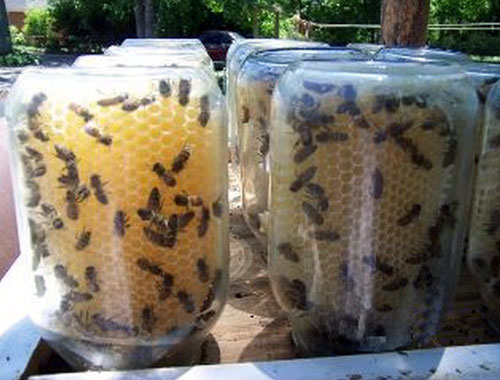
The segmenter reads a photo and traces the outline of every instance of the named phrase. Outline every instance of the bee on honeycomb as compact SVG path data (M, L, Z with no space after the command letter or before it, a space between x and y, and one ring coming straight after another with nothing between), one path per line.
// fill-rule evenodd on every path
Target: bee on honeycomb
M23 220L20 233L31 242L27 254L32 257L33 289L38 296L30 315L53 346L64 345L71 363L93 368L104 363L106 368L131 368L151 365L179 344L203 337L217 319L224 303L226 280L215 282L217 272L227 279L227 171L225 151L226 137L221 96L216 84L194 69L153 69L140 71L116 68L111 73L65 69L27 71L13 88L7 105L9 124L16 136L21 132L31 135L30 125L36 120L36 128L51 137L49 141L17 138L13 147L20 171L15 175L22 203L18 205ZM156 163L164 163L175 180L175 184L168 183L152 169ZM35 176L22 169L23 158L34 168L42 162L46 168L44 175ZM90 123L101 134L111 136L112 144L96 144L96 133L88 127ZM221 203L219 217L207 217L208 206ZM178 194L190 194L187 205L179 205L173 201ZM148 99L138 107L122 107L130 99ZM172 96L165 96L165 82L171 85ZM210 113L210 118L199 119L200 109ZM164 244L170 235L175 237L175 244ZM156 355L146 355L154 347ZM200 234L200 220L205 224Z
M465 234L469 180L472 170L473 123L477 105L476 95L463 74L457 75L450 68L436 65L396 64L365 62L348 63L332 62L302 62L287 70L278 82L272 101L271 134L271 167L269 245L269 273L277 300L287 312L292 323L294 337L301 351L313 355L349 352L391 350L411 344L428 341L435 331L445 302L452 292L451 285L457 275ZM316 150L302 161L294 159L299 148L317 144ZM324 132L346 137L339 139L323 139ZM449 148L451 141L456 141L456 153L450 159ZM318 199L327 199L326 207L318 207ZM418 74L426 78L421 81L411 80ZM312 137L302 138L306 127Z

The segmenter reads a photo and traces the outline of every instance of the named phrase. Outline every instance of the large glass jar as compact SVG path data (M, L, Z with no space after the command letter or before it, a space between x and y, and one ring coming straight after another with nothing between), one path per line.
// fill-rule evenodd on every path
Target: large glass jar
M389 48L384 48L378 51L374 56L374 60L391 61L405 61L412 60L416 62L444 61L445 62L459 64L465 64L472 63L472 59L466 54L456 51L445 50L433 48L410 48L393 47Z
M183 65L184 60L199 60L200 62L213 70L214 68L213 63L206 50L197 49L197 48L182 49L180 50L175 47L140 46L130 46L126 47L118 46L111 46L104 51L104 55L115 56L148 56L155 55L169 57L173 60L177 59L177 63L180 67Z
M303 59L314 60L368 60L369 57L357 50L344 48L301 48L269 50L251 54L242 65L237 80L237 127L242 189L242 195L243 215L250 228L263 244L267 244L266 238L267 234L269 173L269 130L271 98L276 83L279 77L292 62Z
M228 114L228 123L229 143L230 147L233 151L237 151L237 108L236 104L237 82L236 80L242 65L247 57L253 53L269 49L303 47L312 47L327 46L327 44L315 42L280 39L247 39L239 41L232 45L228 52L226 59L226 98ZM237 160L238 154L235 152L233 159Z
M484 117L484 131L482 136L477 179L475 186L467 260L468 266L478 283L481 294L486 307L486 315L491 325L500 333L500 188L500 86L498 82L490 91L486 103Z
M122 42L121 47L139 47L143 46L152 47L165 47L179 49L200 49L206 51L205 47L199 39L189 38L127 38Z
M7 113L10 132L19 230L22 254L30 256L31 266L25 273L33 283L32 321L41 329L43 337L76 368L133 368L151 365L163 358L165 363L189 362L201 340L218 318L226 298L228 278L227 175L227 136L222 95L213 78L198 70L184 68L146 69L115 68L99 70L65 69L24 71L14 86L8 100Z
M456 282L465 235L464 220L468 213L470 193L468 183L472 165L473 125L477 107L476 94L458 67L431 64L362 62L350 63L300 62L289 67L278 82L273 97L271 112L271 174L268 266L273 290L278 301L291 320L295 342L304 353L318 355L340 352L390 350L429 340L435 332L445 303L450 297ZM296 159L304 151L311 152L305 159Z

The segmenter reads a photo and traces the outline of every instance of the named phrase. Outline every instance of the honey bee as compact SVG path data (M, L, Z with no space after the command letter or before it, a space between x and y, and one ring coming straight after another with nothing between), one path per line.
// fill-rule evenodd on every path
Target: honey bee
M46 203L42 203L44 204L41 204L42 213L45 217L50 219L51 221L52 227L55 229L61 229L64 227L64 223L62 219L59 217L57 212L54 206L51 205Z
M209 99L208 95L205 95L200 98L200 113L198 117L198 121L201 126L205 128L208 123L210 118L210 108Z
M167 98L171 96L172 92L172 90L170 82L166 80L160 80L159 83L159 92L162 97Z
M349 139L349 135L347 133L341 132L323 131L316 134L316 140L318 143L339 142L343 142Z
M198 275L199 280L204 283L208 282L210 277L209 272L209 268L205 260L201 258L197 260L197 265L196 263Z
M395 142L404 152L409 154L412 162L418 167L420 167L426 170L431 170L433 166L431 161L421 154L416 144L409 138L402 136L398 135L393 137Z
M161 275L161 281L157 284L158 292L159 290L158 297L160 301L166 300L172 293L172 290L174 279L172 275L164 271Z
M164 273L163 269L161 269L159 265L145 258L139 258L136 262L137 265L141 270L146 271L152 274L152 275L159 276L163 274Z
M181 289L177 294L177 298L178 298L180 304L183 306L185 311L190 314L194 312L195 310L195 305L193 300L191 296Z
M281 275L278 279L277 286L283 298L282 299L287 305L288 308L302 310L307 310L307 288L305 284L300 280L296 279L291 280Z
M100 143L104 145L109 146L112 144L113 139L111 135L103 135L99 129L94 125L90 123L88 123L84 125L84 131L90 136L94 138Z
M293 181L289 188L291 192L297 192L301 189L309 182L313 179L315 175L317 170L317 166L311 166L305 170L297 176L296 180Z
M73 304L87 302L93 299L93 295L89 293L83 292L78 292L71 290L71 291L63 296L60 305L60 310L64 313L72 309L73 305Z
M141 325L142 329L151 334L153 330L154 326L158 320L159 319L155 316L154 309L151 305L147 305L142 309L141 316Z
M143 227L143 231L147 239L156 245L166 248L170 248L174 247L177 240L175 233L171 230L164 230L156 231L149 227Z
M115 214L114 219L114 233L120 237L122 237L125 235L126 229L130 227L129 220L129 219L125 212L121 210L117 210Z
M179 82L178 99L178 101L181 106L185 106L189 104L190 99L191 85L191 80L183 79L182 78Z
M43 154L41 153L37 150L29 146L25 146L25 150L29 157L32 159L36 161L40 161L43 160Z
M335 231L331 230L315 230L310 233L311 237L316 240L319 241L334 242L340 239L340 238L339 234Z
M20 143L24 144L25 143L29 140L29 134L25 131L20 131L17 133L17 137Z
M305 146L310 145L312 144L313 140L313 135L311 127L306 124L302 124L293 129L299 134L299 139L296 143L295 146L296 146L300 143Z
M83 250L89 246L91 241L91 231L88 231L84 228L81 233L77 236L77 240L75 244L75 249L78 250Z
M74 153L70 150L69 149L58 144L55 144L54 146L56 153L56 157L66 163L73 162L77 159Z
M166 227L167 224L165 216L161 215L161 210L163 206L162 201L161 195L157 187L152 189L148 198L147 204L145 209L138 209L137 212L139 217L144 221L151 221L151 223L159 227Z
M54 274L57 279L62 281L65 285L71 288L77 288L79 285L78 281L72 276L67 272L67 268L60 264L58 264L54 266Z
M429 267L426 265L422 265L415 280L413 282L413 286L417 289L424 288L428 288L432 286L433 282L433 276L431 272Z
M93 266L88 266L85 270L85 278L87 285L88 289L92 292L99 292L100 288L100 287L97 280L97 271L95 267Z
M69 219L73 220L77 220L79 215L79 207L75 195L72 191L68 190L66 192L66 214Z
M382 290L389 292L393 292L401 289L407 286L409 281L405 278L400 277L387 284L382 286Z
M296 163L301 163L303 162L316 152L318 146L314 144L304 146L294 154L293 161Z
M141 103L139 99L127 99L127 100L123 102L122 107L121 107L123 111L130 112L132 112L138 109L141 105Z
M39 297L43 297L46 291L46 289L45 280L43 276L39 275L35 275L34 278L36 290L36 295Z
M380 258L374 255L370 255L368 256L364 256L362 259L363 263L368 266L368 267L374 271L378 271L388 276L392 276L394 273L394 267L387 263L382 261Z
M386 94L378 94L375 96L374 103L372 109L372 113L378 113L384 109L388 113L395 113L399 109L400 105L400 100L395 93L388 93Z
M176 181L175 177L171 174L171 172L166 169L161 163L157 162L153 165L153 172L157 174L159 178L163 180L163 181L167 186L172 187L176 186Z
M201 216L200 223L197 228L198 237L202 237L207 233L209 224L210 216L210 211L207 207L203 206Z
M85 184L80 184L76 190L76 201L78 202L82 202L90 196L90 191Z
M113 97L102 99L98 101L97 100L97 104L102 107L107 107L117 105L124 102L127 98L128 100L128 96L129 95L126 94L122 95L118 95Z
M312 205L305 201L302 204L302 209L307 218L314 224L318 225L322 225L324 223L324 219L320 212Z
M41 92L34 95L33 96L27 108L27 113L28 117L32 118L37 116L39 113L40 106L44 103L43 102L47 100L47 95Z
M85 121L85 122L89 122L94 117L87 108L86 108L75 103L71 103L68 108Z
M175 173L178 173L183 170L191 154L191 148L189 145L185 145L180 152L174 159L173 161L171 170Z
M222 217L224 210L224 208L222 200L222 193L221 193L216 201L212 203L212 212L214 216L218 218Z
M281 243L277 245L278 253L282 255L286 260L296 263L299 262L299 256L290 243Z
M48 135L44 132L41 130L36 130L33 134L33 136L37 139L42 142L48 142L50 139Z
M181 230L187 226L191 221L194 217L195 215L194 211L188 211L186 212L181 214L176 218L177 220L177 230Z
M380 169L376 168L373 173L372 176L372 195L374 199L379 199L381 198L383 193L384 181L382 173Z
M322 83L308 80L304 80L303 83L303 87L309 91L322 95L332 91L336 88L336 86L332 84L326 83Z
M242 113L241 122L244 124L249 122L250 120L250 111L248 107L244 106L242 106Z
M90 178L90 184L91 186L94 190L94 194L97 200L102 204L108 204L108 199L107 195L104 190L104 185L101 180L100 176L96 174L92 174Z
M25 185L28 191L28 196L26 202L26 207L32 208L37 207L41 200L41 196L40 189L39 185L34 181L30 180L25 181Z
M345 100L349 102L353 102L355 101L357 96L357 92L355 88L352 84L345 84L339 89L338 94L341 97Z
M21 160L26 177L31 179L32 178L39 177L45 175L47 169L46 165L42 162L36 162L33 164L31 159L28 155L22 154L21 156Z
M91 316L92 321L101 331L106 332L112 331L115 332L121 332L127 335L131 336L135 336L138 334L138 330L136 327L132 327L127 325L118 323L110 318L106 318L99 313L96 313Z
M112 144L113 138L111 135L107 134L100 136L97 141L102 144L106 146L110 146Z
M149 105L155 102L156 100L157 99L153 96L148 96L141 98L139 101L140 105L144 107Z
M200 312L202 313L206 311L211 307L213 302L215 298L215 293L214 289L216 285L215 284L215 280L214 282L210 287L205 298L204 299L202 304L200 308Z
M325 196L320 196L317 201L317 207L318 211L323 212L327 211L329 207L329 199Z
M419 216L421 209L421 205L417 204L413 204L411 208L407 213L397 220L397 224L402 227L409 225L414 220Z

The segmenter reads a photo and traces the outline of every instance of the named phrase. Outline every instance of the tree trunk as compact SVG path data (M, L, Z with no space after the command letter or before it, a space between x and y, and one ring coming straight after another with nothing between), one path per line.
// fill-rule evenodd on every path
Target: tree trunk
M136 34L138 38L144 38L146 33L145 32L145 27L146 23L145 16L145 7L144 0L136 0L134 8L135 15L136 29Z
M425 45L427 40L427 30L430 6L430 0L382 0L381 18L382 34L382 43L389 46L399 45L419 47Z
M154 4L153 0L145 0L145 30L144 28L145 36L146 38L150 37L149 38L154 36L155 24L155 19Z
M9 30L9 25L6 8L4 0L1 0L0 5L0 54L6 54L12 51L12 45L11 38Z
M259 37L259 9L258 5L254 5L252 11L252 17L253 33L253 37L255 38Z
M275 38L279 38L280 36L280 13L279 11L275 11L274 29L274 36Z

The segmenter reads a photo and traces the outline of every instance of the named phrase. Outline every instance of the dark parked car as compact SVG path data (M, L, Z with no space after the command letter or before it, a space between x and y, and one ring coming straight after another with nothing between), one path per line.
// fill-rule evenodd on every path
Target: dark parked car
M206 48L209 55L215 63L225 62L227 52L230 46L235 40L244 38L237 33L226 31L208 31L202 33L199 38Z

